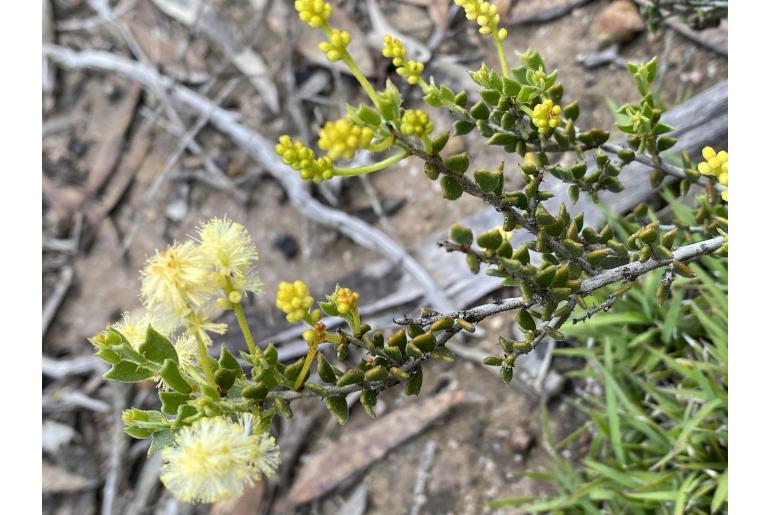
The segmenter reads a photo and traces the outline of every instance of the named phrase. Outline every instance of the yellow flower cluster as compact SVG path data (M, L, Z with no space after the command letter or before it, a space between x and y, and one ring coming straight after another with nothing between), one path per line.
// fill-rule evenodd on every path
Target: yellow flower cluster
M350 33L341 29L333 28L327 40L319 44L319 49L326 54L327 58L332 62L342 59L347 47L350 43L351 37Z
M424 68L424 64L415 60L410 60L406 61L407 52L401 40L393 37L387 33L384 38L383 56L390 58L396 68L397 74L406 78L408 83L412 85L416 84L419 80L422 72Z
M314 302L313 298L309 293L307 285L302 280L297 280L292 283L284 282L280 282L276 297L276 306L283 311L286 315L287 320L291 323L295 323L304 319L308 316L308 312Z
M507 30L503 28L499 29L497 27L500 20L500 16L495 5L487 1L479 0L455 0L455 4L463 8L468 20L475 20L479 26L479 32L483 35L495 34L499 40L504 40L507 36Z
M409 109L404 112L401 121L400 129L403 134L409 136L416 136L429 135L433 130L433 124L428 115L425 111Z
M532 121L538 129L539 133L544 134L548 133L550 130L559 126L561 122L560 116L561 108L559 105L555 105L551 99L545 99L542 103L535 106L533 113Z
M185 502L203 502L210 503L242 495L245 486L251 486L263 476L271 476L280 463L279 449L272 437L266 434L254 433L255 420L251 414L242 414L234 421L227 417L203 418L177 432L174 445L162 450L163 463L160 474L161 481L177 498Z
M296 0L294 4L296 10L299 14L300 19L311 27L316 28L321 28L326 24L332 12L332 7L329 3L322 0Z
M728 153L723 150L718 153L711 147L708 146L702 149L702 155L705 161L699 163L697 169L703 175L716 177L720 184L728 187ZM728 202L728 191L726 188L721 194L723 201Z
M336 306L338 313L343 316L357 309L357 304L360 297L359 293L355 292L348 288L341 288L338 286L333 294L329 297L329 301L334 302Z
M261 282L253 266L259 256L246 229L241 225L229 220L216 218L198 227L199 244L193 241L175 244L150 258L141 273L140 297L155 328L167 334L182 326L195 335L204 337L207 331L223 333L227 325L210 322L210 314L217 298L223 296L231 302L239 302L246 292L261 293Z
M275 147L276 153L282 157L283 162L300 172L300 176L305 180L312 180L317 183L331 179L334 175L331 157L326 156L316 159L313 151L300 141L294 141L289 135L284 135L279 138L279 142Z
M319 139L318 144L319 148L326 151L329 158L334 160L340 157L351 160L355 153L359 149L364 148L370 144L373 136L373 131L367 127L361 127L353 124L346 118L342 118L335 121L328 121L319 132Z

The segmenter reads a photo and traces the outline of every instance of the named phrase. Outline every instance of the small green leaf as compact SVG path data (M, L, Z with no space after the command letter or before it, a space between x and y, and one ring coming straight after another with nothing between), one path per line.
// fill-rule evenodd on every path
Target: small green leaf
M147 329L144 343L139 348L139 352L150 361L162 365L167 358L178 364L179 360L176 351L172 343L165 337L156 331L150 325Z
M132 383L141 381L151 377L155 374L152 370L145 368L138 364L127 361L122 361L115 364L105 373L103 377L121 382Z
M160 375L166 384L178 392L185 394L189 394L193 391L191 387L181 374L176 363L170 359L166 359L160 371ZM234 371L229 371L233 381L234 381L235 377ZM219 371L225 371L229 369L219 369ZM232 380L229 384L232 385Z
M478 235L477 242L481 247L492 250L499 248L502 243L502 236L497 228L495 228L484 232Z
M455 134L459 136L464 135L470 132L476 125L466 120L456 120L454 123L454 128Z
M370 126L374 127L378 127L381 123L381 119L379 113L370 107L364 104L361 104L357 112L358 117L365 123Z
M473 233L471 229L465 226L455 224L450 227L449 236L450 240L460 245L465 246L470 246L473 242Z
M406 384L404 390L405 395L409 396L413 395L415 396L419 395L421 388L423 380L423 374L422 369L419 365L412 374Z
M458 199L462 195L463 191L462 187L455 178L445 175L441 177L440 184L443 196L445 198L449 200L454 200Z
M464 153L456 154L448 157L443 161L448 169L458 174L462 174L468 169L469 163L469 156L467 152L462 152Z
M164 429L162 430L153 432L151 444L148 453L150 455L174 444L174 438L173 431L169 429Z
M377 402L377 393L372 390L363 390L360 398L360 402L362 406L368 415L373 418L376 418L376 415L374 411L374 407Z
M323 402L327 409L337 420L340 425L344 425L347 421L349 416L349 410L345 396L331 396L325 398Z
M169 391L159 391L159 397L161 401L161 411L168 414L173 415L177 414L179 407L187 402L191 397L187 394Z

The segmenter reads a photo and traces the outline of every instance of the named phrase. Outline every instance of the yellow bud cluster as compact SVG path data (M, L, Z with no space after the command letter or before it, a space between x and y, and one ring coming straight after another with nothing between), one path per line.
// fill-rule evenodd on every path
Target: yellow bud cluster
M281 156L283 162L300 172L300 176L305 180L312 180L318 183L332 178L334 174L331 157L326 156L316 159L313 150L307 147L303 142L293 140L289 135L284 135L279 138L279 142L275 147L276 153Z
M294 5L296 10L299 14L301 20L313 28L321 28L326 24L332 12L332 7L329 3L322 0L296 0Z
M292 283L284 282L280 282L276 297L276 306L284 312L288 321L292 323L298 322L306 318L309 310L314 303L314 299L310 295L307 285L302 280L297 280Z
M337 287L334 293L329 297L330 301L335 303L338 313L343 316L356 309L360 294L348 288L343 288Z
M415 60L410 60L406 61L407 52L402 41L386 33L384 39L383 56L390 58L395 66L397 74L406 78L408 83L412 85L416 84L419 80L422 72L424 68L424 64Z
M499 29L497 27L500 20L500 16L495 5L487 1L479 0L455 0L455 4L463 8L468 20L475 20L479 26L479 32L484 35L496 34L497 39L504 40L507 36L507 30L503 28Z
M347 47L351 40L350 33L341 29L333 28L327 41L322 42L318 45L320 50L325 53L328 59L333 62L342 59Z
M401 76L406 78L407 82L411 85L415 85L419 82L421 74L424 68L424 64L420 62L414 60L410 60L405 63L405 66L401 66L396 69L397 74Z
M728 153L724 150L717 153L712 147L708 146L702 149L702 155L705 161L698 163L698 171L703 175L716 177L720 184L728 187ZM728 192L726 188L721 195L724 201L728 202Z
M560 116L561 108L559 105L555 105L551 99L546 99L540 104L536 105L533 111L532 121L538 129L541 134L547 134L550 130L559 126L561 122Z
M318 144L319 148L326 151L329 158L334 160L340 157L347 159L352 159L356 151L369 145L373 136L373 131L367 127L362 127L355 125L345 118L327 122L319 132L319 139Z
M403 134L409 136L416 136L429 135L433 130L433 124L428 115L425 111L409 109L405 111L402 117L400 129Z

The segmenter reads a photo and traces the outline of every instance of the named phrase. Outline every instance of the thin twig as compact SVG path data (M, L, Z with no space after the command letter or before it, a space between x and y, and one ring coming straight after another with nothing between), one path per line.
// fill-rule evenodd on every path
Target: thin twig
M606 300L599 304L595 306L579 317L573 318L572 323L574 325L578 323L589 319L598 312L602 311L606 312L610 310L610 309L617 299L616 294L610 294Z
M59 308L74 280L74 269L68 265L62 269L53 292L50 295L43 306L42 317L42 336L44 337Z
M413 502L410 511L410 515L419 515L420 511L427 501L425 493L426 488L430 475L430 471L434 458L437 445L435 440L430 440L427 444L422 454L418 468L417 475L414 485Z

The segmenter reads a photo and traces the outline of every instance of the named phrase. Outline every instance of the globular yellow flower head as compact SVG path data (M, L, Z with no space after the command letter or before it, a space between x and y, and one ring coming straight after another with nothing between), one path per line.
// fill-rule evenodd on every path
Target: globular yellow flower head
M292 283L284 282L280 282L276 297L276 306L283 311L286 315L287 320L291 323L295 323L306 318L309 310L314 303L314 299L309 293L307 285L302 280L297 280Z
M413 85L418 83L422 72L424 68L424 64L420 62L413 60L408 60L404 65L397 68L396 70L397 74L401 76L406 77L408 83Z
M318 144L319 148L326 151L329 158L334 160L340 157L347 159L352 159L356 151L369 145L373 136L373 131L367 127L361 127L353 124L346 118L342 118L335 121L328 121L319 132L319 139Z
M180 501L211 503L242 495L245 486L252 485L263 476L271 476L280 463L279 450L272 437L264 434L254 434L254 417L250 414L243 414L235 421L225 417L204 418L180 430L176 435L174 445L166 448L162 452L163 463L159 477L164 484Z
M333 28L329 36L328 40L320 43L319 45L319 49L326 54L327 58L332 62L340 60L343 56L351 40L350 33L341 29Z
M289 135L284 135L279 138L279 142L275 147L276 153L281 156L283 162L299 172L303 180L312 180L317 183L331 179L334 175L332 160L329 156L326 156L316 159L313 150L304 145L301 141L295 141Z
M302 141L296 141L286 134L279 137L279 141L275 148L276 153L281 157L284 163L296 170L301 170L310 166L315 159L315 155L312 149L308 148Z
M404 135L411 136L416 136L429 135L433 130L434 126L428 115L425 111L409 109L404 112L401 121L401 131Z
M390 58L396 68L397 74L406 78L408 83L412 85L416 84L419 80L422 72L424 68L424 64L415 60L410 60L406 61L407 52L402 41L388 34L384 36L383 56Z
M383 56L390 58L395 66L401 66L403 63L407 53L406 49L403 45L403 42L397 38L395 38L389 34L385 34L384 39Z
M326 24L332 12L332 7L329 3L322 0L296 0L294 4L296 10L299 14L300 19L311 27L316 28L321 28Z
M728 152L724 151L717 152L711 147L708 146L702 149L702 155L705 161L699 163L697 169L703 175L716 177L720 184L728 187ZM724 201L728 201L727 189L720 193Z
M350 312L357 309L357 304L360 297L359 293L355 292L348 288L342 288L337 286L334 293L329 296L329 301L334 302L339 314L344 316Z
M183 243L172 245L162 252L158 252L150 258L141 273L141 285L140 296L149 314L166 327L173 328L186 324L187 320L207 303L216 289L208 262L198 246L192 240Z
M226 219L215 218L198 227L200 246L200 251L211 266L216 280L220 287L225 291L234 290L234 293L245 292L261 293L261 281L254 267L258 257L257 249L253 244L249 233L243 225ZM236 300L240 302L240 297Z
M455 4L463 8L468 20L475 20L479 26L479 32L484 35L495 34L499 40L504 40L507 36L507 30L503 28L498 29L498 24L500 20L500 16L495 5L487 1L479 0L455 0Z
M550 130L559 126L561 122L560 114L562 109L559 105L555 105L551 99L545 99L542 103L535 106L533 113L532 121L537 128L540 134L547 134Z

